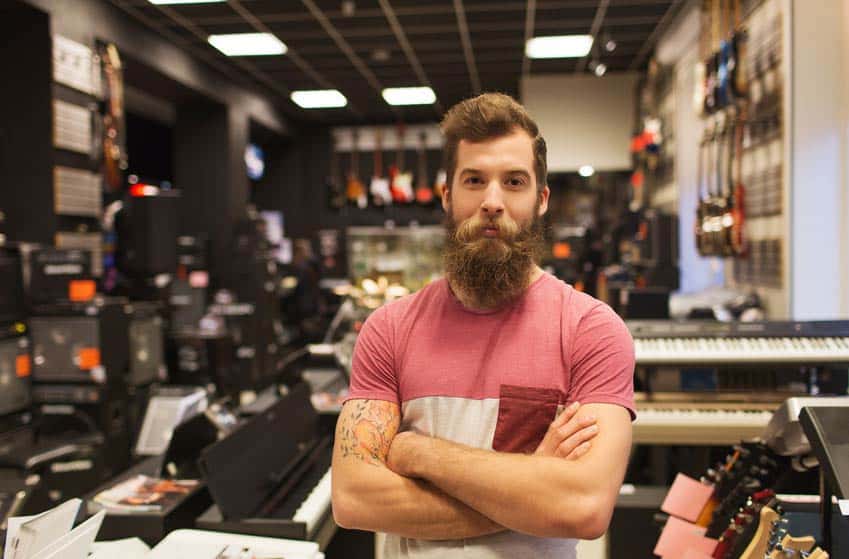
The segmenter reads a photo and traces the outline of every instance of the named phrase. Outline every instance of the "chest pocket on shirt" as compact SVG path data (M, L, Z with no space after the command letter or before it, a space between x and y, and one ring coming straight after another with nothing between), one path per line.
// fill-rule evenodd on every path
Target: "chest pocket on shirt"
M549 425L555 418L560 399L560 391L556 389L528 387L512 385L501 385L500 389L498 414L493 443L493 450L501 452L532 453L542 440Z

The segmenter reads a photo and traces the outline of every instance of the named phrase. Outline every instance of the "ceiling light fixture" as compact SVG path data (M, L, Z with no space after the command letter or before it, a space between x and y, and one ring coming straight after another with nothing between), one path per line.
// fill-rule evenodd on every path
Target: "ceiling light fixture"
M219 3L221 3L228 0L148 0L151 4L158 5L166 5L189 4Z
M607 70L607 66L603 63L597 63L593 71L597 77L601 77L605 74Z
M562 36L535 37L528 40L526 44L525 51L526 56L533 59L542 58L577 58L585 56L589 53L593 43L593 38L589 35L566 35Z
M385 101L391 105L422 105L431 104L436 101L436 97L432 88L428 87L398 87L394 88L386 88L382 90L382 95Z
M589 165L582 165L578 171L579 175L585 178L591 177L595 172L593 166Z
M328 89L326 90L305 90L293 91L290 96L291 100L300 107L305 109L334 108L345 107L347 104L347 98L339 91L335 89Z
M287 48L285 44L270 33L240 33L236 34L228 34L210 35L207 42L227 56L247 56L276 55L285 54Z
M605 44L605 50L608 52L613 52L617 47L617 42L612 39L608 39Z

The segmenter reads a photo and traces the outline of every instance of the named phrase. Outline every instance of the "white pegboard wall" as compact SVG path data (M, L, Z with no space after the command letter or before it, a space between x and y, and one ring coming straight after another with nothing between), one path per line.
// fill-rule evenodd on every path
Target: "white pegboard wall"
M399 127L395 125L379 126L336 127L331 129L335 152L349 152L353 150L355 135L357 151L365 152L374 151L377 146L377 137L380 133L381 150L389 152L397 149L400 139L405 150L418 150L421 145L421 134L425 132L425 149L432 150L442 149L443 143L443 136L437 123L426 124L404 125L402 136Z

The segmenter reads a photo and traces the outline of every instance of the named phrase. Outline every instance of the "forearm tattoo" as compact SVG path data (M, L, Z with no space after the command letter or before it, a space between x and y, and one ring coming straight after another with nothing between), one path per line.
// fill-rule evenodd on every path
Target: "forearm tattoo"
M362 460L371 465L380 465L384 464L392 441L397 431L400 419L396 405L389 402L376 400L353 400L345 405L352 408L342 413L337 431L337 436L342 457L352 457Z

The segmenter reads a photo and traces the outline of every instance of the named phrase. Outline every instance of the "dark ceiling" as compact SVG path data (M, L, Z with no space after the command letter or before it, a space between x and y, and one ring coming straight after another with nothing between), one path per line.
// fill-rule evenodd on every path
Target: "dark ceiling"
M402 119L410 122L435 120L455 102L481 91L503 91L517 96L522 74L589 72L591 58L530 61L524 55L525 39L533 36L593 33L598 39L595 53L611 72L643 69L656 39L686 2L679 0L348 0L229 0L225 3L163 6L152 5L146 0L108 0L148 26L236 80L249 81L278 100L284 112L297 120L331 123L383 123ZM208 34L270 31L286 44L290 51L281 56L227 58L205 42ZM289 100L289 93L296 89L338 88L349 100L347 108L312 111L300 109ZM434 106L389 107L379 94L382 87L430 85L436 92L438 102ZM606 52L602 45L610 38L617 43L614 52Z

